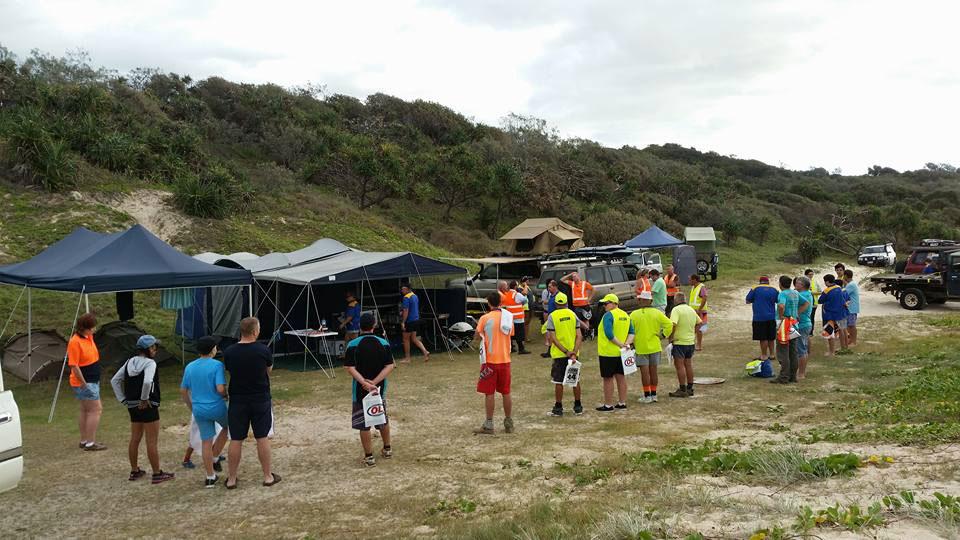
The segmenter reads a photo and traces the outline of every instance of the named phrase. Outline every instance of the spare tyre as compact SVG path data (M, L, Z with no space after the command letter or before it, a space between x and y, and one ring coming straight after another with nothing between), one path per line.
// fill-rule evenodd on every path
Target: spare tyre
M700 259L701 260L697 260L697 266L696 266L698 274L702 275L706 275L710 269L710 265L708 261Z

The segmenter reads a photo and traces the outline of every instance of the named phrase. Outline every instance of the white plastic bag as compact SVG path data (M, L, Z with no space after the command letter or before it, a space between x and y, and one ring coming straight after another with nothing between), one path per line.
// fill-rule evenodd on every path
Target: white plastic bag
M573 362L568 364L564 373L563 386L576 387L579 383L582 364L580 361L576 360Z
M501 308L501 312L500 327L501 332L507 335L513 330L514 326L514 317L512 313L504 308Z
M386 423L385 411L382 398L378 391L368 393L366 397L362 400L364 411L364 419L365 427L375 427Z
M629 375L634 373L638 370L636 363L635 353L634 349L626 348L622 348L620 353L624 375Z
M672 343L668 343L666 347L664 352L666 356L668 361L672 361L673 355L672 356L673 350L673 343L671 342Z

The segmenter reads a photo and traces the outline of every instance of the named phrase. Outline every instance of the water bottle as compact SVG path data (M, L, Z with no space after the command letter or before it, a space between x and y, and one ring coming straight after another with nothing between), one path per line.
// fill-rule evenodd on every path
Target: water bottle
M327 327L326 319L322 319L320 325L321 325L320 328L321 331L325 330Z

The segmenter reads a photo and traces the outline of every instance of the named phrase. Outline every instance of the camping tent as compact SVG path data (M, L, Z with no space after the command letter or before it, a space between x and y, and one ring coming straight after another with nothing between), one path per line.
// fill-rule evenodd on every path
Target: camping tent
M66 341L60 333L55 330L35 330L28 340L28 333L19 333L12 336L2 347L2 369L29 383L56 378L66 351Z
M628 248L636 248L655 249L674 246L683 244L683 242L664 231L654 224L648 229L624 243Z
M558 253L583 247L583 230L571 226L557 218L532 218L524 221L505 234L500 239L508 242L506 250L508 255L532 255Z
M138 339L148 333L129 321L113 321L99 327L93 337L100 354L100 361L103 369L107 376L111 376L120 366L124 362L137 354L136 344ZM159 364L163 364L176 358L160 344L154 359Z
M304 248L288 253L271 253L261 257L254 254L245 252L223 255L207 252L194 257L207 263L236 268L244 268L253 272L273 270L292 267L326 258L350 250L350 248L335 240L328 238L323 238Z

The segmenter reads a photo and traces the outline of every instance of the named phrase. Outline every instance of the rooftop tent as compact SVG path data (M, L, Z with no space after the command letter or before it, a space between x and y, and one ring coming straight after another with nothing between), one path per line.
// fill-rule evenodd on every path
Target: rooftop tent
M716 242L716 236L713 227L686 227L684 232L685 240L689 242L705 241Z
M583 231L567 224L558 218L532 218L524 221L499 238L508 242L507 255L528 255L558 253L583 247Z
M683 242L656 226L657 225L653 225L624 244L630 248L638 248L655 249L674 246L683 244Z
M250 271L218 267L187 256L161 240L138 224L126 231L110 234L101 234L80 228L31 259L23 262L0 267L0 283L26 286L30 288L60 291L93 293L229 285L249 285L252 281Z

